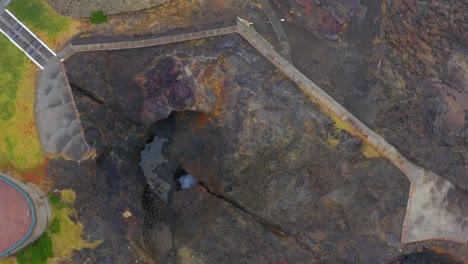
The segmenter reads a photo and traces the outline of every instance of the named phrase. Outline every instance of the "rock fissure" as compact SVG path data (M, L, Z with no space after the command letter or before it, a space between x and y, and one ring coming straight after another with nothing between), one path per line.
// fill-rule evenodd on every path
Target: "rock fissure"
M236 209L244 213L252 218L256 222L272 233L281 238L285 238L292 237L297 244L303 249L311 253L315 253L310 249L310 247L300 241L300 239L290 232L289 232L280 226L267 220L252 212L247 209L234 200L214 192L207 186L203 182L199 182L199 185L205 189L209 194L227 203Z
M84 96L88 97L90 99L98 104L103 105L105 105L105 101L99 98L88 90L84 88L82 88L78 85L70 82L70 86L72 89L73 90L77 91Z

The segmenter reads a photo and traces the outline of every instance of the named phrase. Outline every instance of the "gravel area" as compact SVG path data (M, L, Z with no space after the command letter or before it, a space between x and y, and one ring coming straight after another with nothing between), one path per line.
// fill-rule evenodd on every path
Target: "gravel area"
M144 9L154 8L155 7L169 2L169 0L47 0L48 3L59 13L63 15L72 17L77 18L84 18L90 16L91 12L98 10L102 10L106 14L116 14L136 11Z

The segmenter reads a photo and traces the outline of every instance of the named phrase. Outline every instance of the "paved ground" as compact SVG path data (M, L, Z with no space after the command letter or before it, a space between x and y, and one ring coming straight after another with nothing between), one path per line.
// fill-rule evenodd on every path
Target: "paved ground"
M464 243L468 242L468 195L462 190L458 188L448 181L432 172L425 170L424 175L420 181L412 185L408 204L408 208L402 236L402 241L407 242L413 242L427 240L434 238L446 240L452 240Z
M0 256L10 249L12 249L19 242L28 235L28 232L33 222L32 217L31 208L25 196L4 179L5 178L0 177L0 249Z
M48 154L58 154L73 160L80 160L90 149L84 138L81 128L79 117L77 112L76 112L69 85L64 72L62 66L57 57L46 65L45 69L41 72L37 88L36 104L35 108L36 114L36 121L43 151Z

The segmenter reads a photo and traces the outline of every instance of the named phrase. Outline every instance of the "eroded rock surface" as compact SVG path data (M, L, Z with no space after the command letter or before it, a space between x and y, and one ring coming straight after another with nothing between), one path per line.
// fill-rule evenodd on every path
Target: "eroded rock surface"
M467 116L468 104L468 90L466 86L468 69L468 26L464 17L468 10L468 5L462 1L441 1L435 2L413 1L394 1L381 5L382 19L380 38L382 42L373 48L373 57L382 61L381 71L375 68L369 70L373 80L384 87L384 93L393 103L388 110L382 111L378 125L382 127L384 136L392 143L401 149L404 154L418 161L421 165L438 173L465 190L468 188L468 169L467 165L468 155L468 120Z
M468 101L467 78L468 48L466 15L468 8L466 1L340 1L291 0L284 2L276 2L277 10L290 21L284 25L291 41L293 60L296 66L354 114L396 146L406 157L446 178L462 189L468 189L468 170L467 119Z
M85 239L103 240L103 244L94 250L79 251L74 257L75 262L126 263L138 261L142 263L237 263L241 260L246 262L291 263L383 262L395 260L397 256L419 250L424 246L436 246L462 257L468 254L462 244L445 242L421 243L404 245L399 242L409 187L407 178L386 159L370 157L359 139L340 129L338 124L324 114L289 80L255 50L237 35L207 39L202 42L179 43L172 46L108 52L80 53L67 60L67 69L88 142L95 147L97 157L78 166L66 161L51 161L47 171L58 188L73 188L77 194L78 216L85 226ZM151 133L163 139L162 153L166 161L154 169L155 175L146 180L139 165L140 153ZM181 168L200 180L201 184L189 190L176 191L175 177ZM154 123L167 117L171 111L179 111L162 122ZM128 210L133 215L127 218L122 214Z

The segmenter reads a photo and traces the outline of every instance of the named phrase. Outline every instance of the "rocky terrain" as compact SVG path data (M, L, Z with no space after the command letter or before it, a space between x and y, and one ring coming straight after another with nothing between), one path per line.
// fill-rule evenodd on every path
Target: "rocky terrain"
M72 188L77 194L76 206L79 218L85 226L85 239L104 241L96 250L83 250L74 255L73 262L122 263L238 263L325 263L348 262L352 263L387 262L411 263L414 254L431 259L438 257L446 260L450 257L439 253L445 251L462 258L468 254L462 244L443 242L420 243L404 245L399 242L410 183L403 174L387 160L369 155L360 140L344 131L301 93L299 88L289 80L254 49L237 35L143 49L75 54L65 64L88 142L96 149L96 157L81 164L58 160L48 163L48 176L58 188ZM154 145L144 146L150 140L158 143L160 155L151 168L152 174L145 176L140 165L140 151ZM200 180L200 184L189 190L178 190L177 177L189 173ZM428 249L419 253L424 247L437 249L438 253Z
M277 11L287 17L286 31L290 35L294 61L299 68L356 115L380 133L407 157L445 177L463 189L468 189L468 120L466 112L468 108L468 69L467 28L466 15L468 8L466 1L348 1L293 0L285 2L276 2Z
M80 53L66 61L67 71L88 143L96 149L94 157L78 165L74 162L57 159L47 163L47 176L54 188L75 190L77 197L75 204L79 219L85 227L84 239L103 241L95 250L82 250L74 254L72 263L421 263L460 263L468 258L467 245L438 241L404 244L399 243L409 188L408 179L387 160L380 158L359 139L340 129L340 125L321 112L320 108L303 95L300 89L236 34L204 40L134 50ZM292 0L271 2L279 15L287 20L284 25L290 39L294 64L351 111L417 163L444 176L463 189L467 188L467 129L468 57L465 14L467 6L463 1L431 1ZM114 36L152 34L180 27L200 27L206 22L223 23L239 14L253 21L257 30L269 40L275 37L256 2L241 1L225 2L209 1L170 1L165 8L114 17L88 35ZM176 179L186 173L195 176L201 183L189 190L180 190ZM152 151L153 158L140 154L141 150Z

